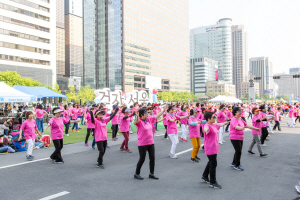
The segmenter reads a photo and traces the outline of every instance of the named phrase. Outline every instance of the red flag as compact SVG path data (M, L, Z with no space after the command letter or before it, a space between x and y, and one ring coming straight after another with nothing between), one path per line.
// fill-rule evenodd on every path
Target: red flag
M218 70L216 70L215 73L215 79L218 80Z

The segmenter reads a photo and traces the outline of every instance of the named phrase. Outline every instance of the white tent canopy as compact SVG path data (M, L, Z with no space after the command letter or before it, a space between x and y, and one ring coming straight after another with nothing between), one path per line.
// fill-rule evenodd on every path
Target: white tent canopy
M217 102L232 103L241 103L242 101L234 97L229 97L222 95L220 95L208 101L211 102Z
M15 89L9 86L3 82L0 82L0 89L1 87L0 94L0 103L4 103L21 102L27 102L36 101L36 97L26 94Z

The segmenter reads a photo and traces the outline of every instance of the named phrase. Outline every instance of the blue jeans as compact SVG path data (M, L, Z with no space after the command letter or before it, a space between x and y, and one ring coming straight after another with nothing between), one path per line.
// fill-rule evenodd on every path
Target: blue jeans
M73 131L76 126L76 132L78 129L78 123L74 123L72 129ZM76 120L78 119L74 119L72 120Z
M0 153L5 152L6 152L6 151L10 153L14 153L16 151L9 146L5 145L2 147L0 147Z
M226 127L225 131L228 132L228 128L230 127L230 121L229 123Z
M84 121L84 117L82 115L81 117L81 125L85 125Z
M44 132L43 123L43 118L40 118L36 119L36 121L38 130L42 132L43 133Z
M42 142L35 142L34 146L36 146L40 147L40 148L44 146L44 143Z
M8 147L6 146L2 147L0 147L0 153L5 152L8 150Z

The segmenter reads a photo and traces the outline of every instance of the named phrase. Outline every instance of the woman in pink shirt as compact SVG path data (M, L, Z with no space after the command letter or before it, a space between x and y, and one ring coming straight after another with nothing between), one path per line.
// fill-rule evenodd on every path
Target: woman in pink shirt
M91 132L94 133L94 130L95 126L93 122L92 124L92 118L94 118L93 112L94 108L93 106L89 106L88 110L90 110L86 113L85 118L85 122L87 125L87 133L85 141L85 146L88 146L88 140Z
M218 123L223 123L227 121L227 119L228 119L226 114L225 113L225 105L222 104L220 107L220 110L217 116L218 120ZM225 142L223 138L224 131L225 131L224 127L220 127L219 132L219 144L223 144L223 142Z
M120 148L120 151L123 151L127 153L132 153L128 148L129 137L129 133L130 117L134 115L133 114L129 114L130 108L124 107L123 106L122 112L120 116L120 130L124 137L124 140Z
M262 121L266 121L267 120L266 118L259 115L259 113L260 109L256 108L253 108L252 111L253 114L252 123L253 126L259 129L259 131L256 130L252 130L253 138L252 143L251 143L249 148L248 153L253 154L255 154L252 150L255 144L256 144L261 157L267 156L267 154L264 154L261 149L259 135L261 135L261 133Z
M244 131L246 127L247 128L258 131L261 129L259 129L249 125L242 119L241 118L242 110L238 107L234 107L232 113L234 117L231 119L230 126L230 139L233 146L235 150L235 155L234 153L233 161L231 164L232 167L237 170L244 170L240 164L240 162L242 151L244 135Z
M95 141L97 145L99 153L99 156L97 161L98 163L97 167L100 168L104 169L103 161L103 157L105 153L107 145L107 124L117 113L119 109L117 107L116 109L112 115L109 116L111 117L105 117L106 112L103 110L97 110L95 114L96 118L91 118L91 122L95 125L94 133L95 139Z
M187 124L189 115L188 111L187 111L189 107L187 106L189 105L183 105L182 104L181 109L177 115L179 117L185 117L187 118L182 118L180 121L182 132L182 134L180 140L184 142L189 142L186 140ZM199 129L200 131L200 126Z
M78 118L79 112L79 108L77 107L80 107L76 104L74 104L74 108L71 110L72 116L72 120L77 120ZM74 123L74 124L71 131L74 132L74 128L76 128L76 132L79 132L78 127L78 123Z
M61 117L68 119L71 119L69 118L73 115L72 114L69 110L69 108L66 104L64 107L64 110L62 114L61 113ZM65 124L65 135L68 136L70 135L68 134L70 123L66 123L68 124Z
M119 118L120 114L118 112L112 119L111 121L112 125L112 141L117 141L118 138L116 137L117 135L119 122ZM118 107L117 105L113 105L113 107L112 114Z
M42 133L44 132L43 123L43 118L46 114L46 112L43 108L43 105L39 104L36 110L35 109L36 115L36 122L38 130L42 132Z
M33 118L33 112L31 111L27 111L25 115L26 119L22 124L20 130L19 136L19 140L23 139L22 138L22 133L23 133L25 138L28 145L27 153L26 158L28 160L33 160L34 156L32 156L32 153L35 142L36 135L35 132L39 134L38 135L42 136L40 132L37 128L37 126L35 121Z
M150 171L149 178L155 179L159 179L154 175L155 159L155 150L153 136L153 125L160 116L164 113L167 108L166 106L164 111L163 110L154 116L150 117L149 116L149 112L147 109L143 108L138 111L135 112L136 116L136 120L135 122L137 129L137 136L139 153L140 157L136 168L136 172L133 177L140 180L144 180L143 179L140 175L140 171L143 164L144 163L147 151L148 151L149 155L150 163Z
M53 111L54 117L51 118L46 129L48 129L50 125L51 127L50 131L51 137L51 138L55 147L55 151L53 153L50 157L51 159L55 161L56 164L63 164L64 162L61 155L61 150L63 147L63 125L68 123L70 119L62 118L60 116L63 111L61 110L57 107L58 108L54 108ZM70 121L70 123L76 123L80 121L78 120L76 121Z
M218 130L222 127L228 124L228 122L220 123L215 123L216 116L211 112L205 112L204 117L207 122L204 126L204 139L205 153L207 156L209 161L208 162L202 176L202 180L206 182L206 183L210 183L209 187L221 189L222 188L218 183L216 179L217 156L217 155L219 151L219 146L218 142L219 138L218 135ZM210 180L208 177L210 174Z

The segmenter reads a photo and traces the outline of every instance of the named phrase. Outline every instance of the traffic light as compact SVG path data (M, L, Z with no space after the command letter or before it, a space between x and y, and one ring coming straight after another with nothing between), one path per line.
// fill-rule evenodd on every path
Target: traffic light
M297 74L298 75L293 75L293 78L300 78L300 73L299 75Z
M254 80L261 80L261 77L254 77Z
M273 76L273 79L280 79L280 76Z

